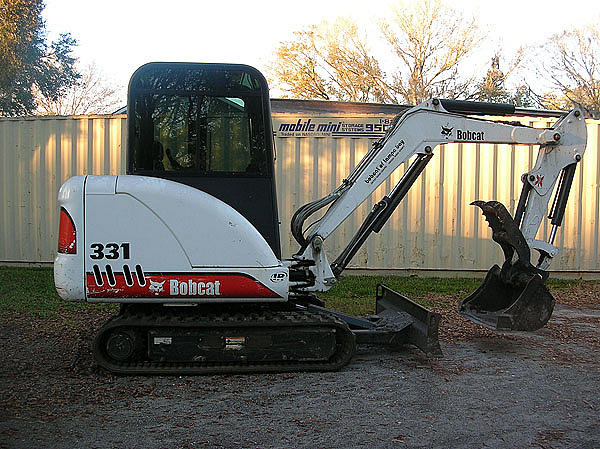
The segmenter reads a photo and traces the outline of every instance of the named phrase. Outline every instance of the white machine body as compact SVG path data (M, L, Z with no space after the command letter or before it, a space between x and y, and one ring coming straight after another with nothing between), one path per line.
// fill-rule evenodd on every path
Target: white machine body
M58 196L62 215L66 213L71 220L73 241L64 245L69 250L58 252L55 261L55 283L61 298L71 301L106 302L186 303L207 302L259 302L288 301L289 272L276 257L267 242L249 221L227 204L208 194L182 184L158 178L122 175L118 176L78 176L70 179L62 186ZM62 229L64 219L61 214L61 236L69 234Z

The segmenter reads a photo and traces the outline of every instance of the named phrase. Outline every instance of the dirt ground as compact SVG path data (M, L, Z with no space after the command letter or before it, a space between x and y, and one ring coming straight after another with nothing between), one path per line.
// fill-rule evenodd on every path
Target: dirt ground
M454 309L442 310L441 345L445 356L440 359L428 359L410 346L397 351L361 346L353 362L340 372L287 374L178 377L134 377L110 375L95 367L89 347L92 336L107 317L99 312L83 312L48 320L24 316L0 317L0 447L19 448L407 448L565 448L592 449L600 446L600 284L588 284L588 288L558 294L555 312L547 327L535 333L495 334L458 316Z

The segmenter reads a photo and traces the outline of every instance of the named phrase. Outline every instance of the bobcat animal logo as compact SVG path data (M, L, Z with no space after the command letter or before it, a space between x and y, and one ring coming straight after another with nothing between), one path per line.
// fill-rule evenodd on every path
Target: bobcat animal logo
M447 127L441 126L441 135L442 135L447 139L451 136L453 129L453 127Z
M165 281L160 282L155 282L150 279L150 285L149 289L156 295L160 295L158 294L163 291L163 283L164 285Z

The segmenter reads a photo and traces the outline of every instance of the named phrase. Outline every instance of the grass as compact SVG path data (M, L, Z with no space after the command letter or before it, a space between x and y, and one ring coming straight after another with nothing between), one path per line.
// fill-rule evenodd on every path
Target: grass
M386 276L343 276L337 285L326 293L319 296L326 301L328 308L349 314L363 316L374 312L376 289L377 284L381 283L414 301L426 307L443 306L454 304L474 292L481 285L482 279L464 278L437 278ZM550 289L565 289L573 286L579 281L550 279L548 283Z
M447 303L453 299L468 295L477 288L480 283L479 279L435 278L405 277L394 276L343 276L337 285L326 293L319 296L326 301L328 307L338 311L354 315L366 315L374 312L376 289L377 284L381 283L426 307Z
M366 315L374 311L375 294L377 283L383 283L394 290L427 307L454 303L473 292L481 284L481 279L441 278L431 278L388 276L343 276L337 285L328 292L320 295L327 303L327 307L334 310L355 315ZM66 302L59 297L54 288L52 268L33 268L0 266L0 314L18 313L52 317L58 315L63 311L71 311L97 309L111 311L116 311L118 306L111 304L95 304ZM575 285L580 281L549 280L550 289L566 289Z
M68 302L62 300L58 295L54 287L52 268L43 267L39 268L0 266L0 314L8 314L12 313L31 314L46 317L53 317L59 315L61 311L71 311L95 309L112 310L117 310L117 306L109 304L95 304Z

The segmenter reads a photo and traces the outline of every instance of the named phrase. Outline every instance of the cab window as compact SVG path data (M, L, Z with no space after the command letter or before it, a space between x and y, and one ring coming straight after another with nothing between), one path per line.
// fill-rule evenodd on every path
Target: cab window
M141 97L135 104L135 131L138 145L135 149L137 169L159 171L186 171L204 174L217 173L232 173L265 174L266 164L264 124L262 119L260 97L250 98L162 94Z

